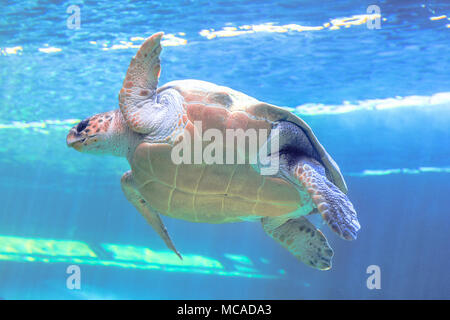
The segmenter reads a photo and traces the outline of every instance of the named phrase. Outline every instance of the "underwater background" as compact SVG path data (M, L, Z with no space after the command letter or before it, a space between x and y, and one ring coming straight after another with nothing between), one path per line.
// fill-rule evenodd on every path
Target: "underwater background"
M174 1L2 1L0 5L0 299L450 299L450 1L237 1L181 0ZM69 129L80 120L93 114L118 108L118 94L129 63L144 39L157 31L164 31L160 85L172 80L190 78L209 81L236 89L263 101L288 108L308 122L323 145L339 165L343 173L362 228L356 241L348 242L336 237L326 226L322 228L334 250L333 267L330 271L320 271L307 267L265 234L259 223L199 224L162 217L174 242L185 258L182 262L164 246L163 242L125 198L120 187L120 176L130 168L126 160L109 156L101 157L78 153L66 147L65 137ZM69 265L79 265L81 270L81 290L66 288ZM367 271L370 265L380 266L381 289L367 289ZM79 29L74 29L70 17L79 8ZM366 11L370 5L379 6L379 14ZM314 217L314 223L321 224L320 217Z

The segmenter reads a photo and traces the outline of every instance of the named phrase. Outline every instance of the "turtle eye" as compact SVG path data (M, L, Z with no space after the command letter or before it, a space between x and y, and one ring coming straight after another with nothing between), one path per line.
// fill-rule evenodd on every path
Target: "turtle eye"
M80 122L77 126L77 131L78 133L84 130L87 126L89 122L89 120L84 120Z

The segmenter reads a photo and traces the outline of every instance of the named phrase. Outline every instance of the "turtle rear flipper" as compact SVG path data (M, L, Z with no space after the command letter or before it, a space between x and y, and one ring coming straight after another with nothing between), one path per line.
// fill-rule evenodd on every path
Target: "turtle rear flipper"
M309 266L322 270L326 270L330 269L332 265L331 260L333 256L333 251L329 245L323 233L319 230L304 217L289 219L280 225L280 217L266 217L261 220L264 229L266 233L290 252L298 259Z
M346 195L342 192L323 175L313 168L314 164L314 159L301 159L292 170L293 174L298 180L306 191L310 194L312 200L323 218L334 232L344 239L349 240L353 240L357 238L357 233L361 227L358 221L356 212L352 204Z

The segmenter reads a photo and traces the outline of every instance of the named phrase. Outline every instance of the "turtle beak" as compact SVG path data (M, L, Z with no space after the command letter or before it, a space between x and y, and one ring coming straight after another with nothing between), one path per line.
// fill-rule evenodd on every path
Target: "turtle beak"
M76 129L74 128L72 128L67 136L66 140L67 146L76 149L74 150L80 151L81 149L81 145L84 141L85 139L81 134L77 133Z

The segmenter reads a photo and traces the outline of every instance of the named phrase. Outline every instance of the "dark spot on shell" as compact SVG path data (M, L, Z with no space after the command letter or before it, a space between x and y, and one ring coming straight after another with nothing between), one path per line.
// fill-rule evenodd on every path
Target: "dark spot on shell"
M100 128L99 127L96 131L96 133L100 132Z
M210 96L211 100L212 100L227 107L231 106L233 102L231 98L228 93L224 92L220 92L218 93L210 94Z

